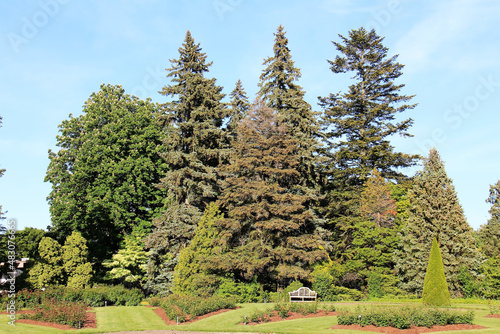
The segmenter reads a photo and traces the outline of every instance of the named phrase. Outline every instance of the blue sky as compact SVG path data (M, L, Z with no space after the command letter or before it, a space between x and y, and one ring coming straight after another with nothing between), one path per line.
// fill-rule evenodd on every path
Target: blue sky
M398 61L406 66L399 83L405 84L404 93L415 94L416 108L402 117L415 119L411 139L393 138L395 147L401 151L426 155L431 146L436 146L446 164L447 173L453 180L469 222L475 229L487 221L489 205L485 202L490 186L500 178L500 146L498 142L500 93L500 2L493 0L416 1L412 0L365 1L337 0L301 1L228 0L144 1L87 1L65 0L15 1L0 1L0 115L4 118L0 134L0 167L8 170L0 180L0 203L9 218L18 218L19 228L30 227L46 228L50 223L49 208L46 199L52 185L43 182L48 164L48 149L55 149L58 126L70 114L79 115L86 100L103 83L120 84L131 94L161 102L165 99L157 93L168 82L164 69L170 66L169 59L177 58L178 50L188 29L213 63L209 75L216 78L227 94L233 89L236 81L240 78L250 97L254 98L264 58L272 55L273 35L280 23L285 27L293 59L303 73L299 83L306 91L306 99L318 110L317 97L345 90L349 83L348 76L336 75L329 70L326 60L335 58L336 50L330 41L339 41L338 33L346 37L350 29L373 28L384 38L390 55L399 54Z

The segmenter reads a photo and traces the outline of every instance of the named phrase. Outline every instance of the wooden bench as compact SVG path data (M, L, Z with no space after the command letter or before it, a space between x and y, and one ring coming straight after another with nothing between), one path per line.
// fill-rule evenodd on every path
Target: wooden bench
M301 302L316 301L317 296L317 292L313 291L306 287L302 287L297 290L290 292L289 293L290 302Z

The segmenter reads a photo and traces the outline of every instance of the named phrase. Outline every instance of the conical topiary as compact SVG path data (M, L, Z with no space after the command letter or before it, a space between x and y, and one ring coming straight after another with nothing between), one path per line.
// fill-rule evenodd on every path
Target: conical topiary
M450 295L444 272L442 257L436 238L434 238L424 281L423 292L423 296L422 294L424 304L434 306L441 306L450 305Z

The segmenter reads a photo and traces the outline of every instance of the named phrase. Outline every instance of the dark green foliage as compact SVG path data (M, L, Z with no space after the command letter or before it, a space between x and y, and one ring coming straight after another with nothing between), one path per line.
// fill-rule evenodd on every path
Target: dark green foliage
M430 254L423 287L422 298L424 304L432 306L450 306L450 295L445 275L441 253L436 238L433 238L432 247Z
M480 287L478 281L478 279L473 276L465 267L461 267L458 275L457 276L464 299L465 298L471 298L477 296L479 292Z
M373 325L379 327L394 327L400 329L407 329L413 326L418 327L431 327L437 325L466 324L473 324L474 316L474 311L464 311L417 307L403 306L405 307L394 307L384 306L382 307L357 307L353 310L339 310L338 321L338 325L347 325L358 324L362 326Z
M173 99L162 106L163 114L160 119L166 133L163 145L165 152L162 156L168 167L168 171L159 186L168 194L162 215L154 221L155 229L147 239L146 246L152 248L150 286L155 291L160 284L166 289L171 284L172 272L181 249L187 246L194 235L196 227L206 206L215 199L219 192L219 165L227 158L224 147L228 142L228 134L222 127L224 118L229 114L223 102L222 87L216 85L216 80L203 77L212 63L206 63L206 56L188 31L183 44L179 49L179 58L171 61L172 67L167 70L167 77L171 78L171 85L164 86L160 93ZM173 262L168 265L160 262L167 253L171 253Z
M490 299L500 299L500 259L496 258L489 258L481 267L481 272L484 276L484 279L482 281L481 288L483 296Z
M152 219L159 213L163 191L154 187L164 174L166 167L159 155L165 149L161 144L162 132L157 120L159 113L157 106L149 100L143 101L127 94L121 86L101 85L101 90L91 95L84 105L82 115L64 120L59 127L61 132L57 137L58 152L49 151L50 162L45 179L52 184L52 191L48 197L52 223L51 232L62 240L74 231L79 231L88 242L90 259L95 265L98 272L102 269L100 264L118 250L124 236L135 230L150 231Z
M341 42L333 42L339 54L333 61L329 61L333 73L352 73L352 77L355 81L345 93L336 93L319 99L320 106L324 109L322 124L327 146L321 153L327 158L323 168L328 180L325 188L326 196L322 212L330 221L329 227L335 258L343 260L350 258L347 254L362 253L375 246L366 243L367 238L358 245L359 239L367 230L376 226L361 226L367 224L362 209L361 192L372 170L377 169L384 180L397 181L405 179L400 169L417 164L418 156L395 151L389 140L391 136L398 134L405 137L411 136L408 131L413 122L410 118L396 123L396 115L412 109L416 106L408 103L413 96L399 94L404 85L394 83L402 74L403 65L395 61L398 56L388 57L388 49L382 45L383 39L373 31L368 32L363 28L351 30L348 37L340 36ZM378 240L374 242L378 248L385 235L394 231L382 231ZM391 242L380 246L387 255L391 253ZM361 263L353 263L353 272L359 270ZM386 212L379 218L392 218ZM382 228L387 229L388 225L384 222ZM386 258L384 265L389 265Z
M227 128L232 138L235 138L237 131L237 127L239 123L246 115L250 109L250 104L248 98L240 80L238 80L236 84L235 89L229 94L231 99L230 106L229 118Z
M493 257L500 258L500 180L495 184L490 186L489 198L485 201L491 205L489 212L490 214L490 218L486 224L481 226L478 232L478 237L481 250L488 257Z
M283 291L273 292L270 293L270 301L273 302L289 301L289 292L295 291L296 290L304 286L300 281L294 280L288 286L283 289Z
M317 233L316 217L310 208L311 198L309 191L302 183L302 177L297 169L300 159L297 140L290 136L287 125L280 123L277 113L268 107L261 101L257 101L247 116L239 125L237 139L234 143L229 165L223 169L227 176L224 189L218 201L219 205L227 218L219 220L216 225L220 232L219 245L228 248L225 252L210 258L206 268L221 275L232 274L237 281L249 282L255 275L260 283L266 283L280 281L284 282L307 277L311 267L315 262L326 258L326 252L319 248L321 241Z
M318 149L319 126L317 120L317 114L313 112L311 107L304 99L305 92L296 82L301 76L300 71L294 64L288 47L288 43L283 26L280 25L275 36L275 42L273 48L273 56L267 58L264 62L265 68L261 74L259 84L260 90L258 94L267 106L278 113L279 122L287 126L291 137L297 141L300 160L300 164L296 167L302 177L302 184L312 188L316 186L319 179L317 168L318 156L314 154Z
M482 257L476 246L472 229L467 222L451 180L447 175L443 163L436 149L431 149L429 158L425 160L423 170L414 177L413 185L407 195L411 205L408 209L408 219L401 231L400 245L395 253L396 270L402 282L401 287L408 292L415 293L421 293L426 268L429 256L428 246L435 236L438 240L442 256L446 278L450 292L454 295L461 295L460 288L457 276L462 266L476 276Z

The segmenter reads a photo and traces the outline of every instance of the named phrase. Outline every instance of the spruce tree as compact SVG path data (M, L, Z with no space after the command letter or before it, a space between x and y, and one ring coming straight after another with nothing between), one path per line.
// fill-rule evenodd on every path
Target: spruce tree
M490 218L486 224L481 226L478 232L478 237L482 252L488 257L500 258L500 180L495 184L490 186L489 198L485 201L491 205L490 212Z
M396 115L415 108L415 104L407 104L413 96L405 95L399 93L404 86L395 82L402 74L403 65L396 61L397 56L388 57L388 48L382 44L383 40L373 30L369 32L362 28L355 30L351 30L348 37L340 36L341 42L332 42L340 54L332 61L328 61L333 73L352 73L355 81L345 93L333 93L326 97L319 98L320 106L325 110L322 118L323 134L327 145L322 152L326 159L324 171L328 181L325 188L326 196L323 213L329 220L335 250L333 256L340 258L349 249L353 247L353 235L357 225L366 222L360 214L361 193L371 171L376 168L384 179L392 181L404 179L401 168L412 166L416 164L418 156L395 151L389 140L391 136L398 134L404 137L411 136L408 131L413 122L410 118L396 123Z
M432 247L429 258L423 286L422 298L424 304L431 306L450 306L450 295L444 271L443 262L441 254L436 238L433 238Z
M435 236L441 248L446 277L451 293L455 295L460 295L460 289L457 277L462 266L475 273L481 261L481 255L476 247L472 229L467 222L451 179L447 175L442 161L436 149L432 149L424 164L423 170L414 177L413 185L408 194L410 205L408 212L408 219L401 232L400 245L395 257L396 270L402 281L401 287L408 292L421 294L428 254L427 246Z
M209 258L207 268L221 275L232 274L236 280L249 282L255 277L262 284L282 284L295 279L307 279L311 267L315 262L326 258L326 252L318 247L322 244L317 232L316 218L308 206L310 199L309 190L301 184L301 175L298 169L300 162L300 149L297 139L292 136L288 124L281 122L278 113L265 105L263 101L257 101L238 128L237 140L234 144L229 165L223 169L227 174L226 184L218 202L227 218L218 221L217 226L220 232L218 245L226 247L227 251Z
M299 148L301 157L299 166L297 168L302 176L304 184L311 188L315 187L318 181L319 177L317 169L317 157L315 154L318 149L319 126L317 120L317 114L313 112L311 106L304 99L305 92L296 82L301 76L299 68L295 67L288 45L288 39L285 35L284 27L280 25L275 36L275 42L273 48L273 56L266 58L263 64L266 66L260 77L258 96L272 109L278 112L280 122L288 126L290 134L299 144Z
M216 80L203 77L212 63L206 63L206 56L188 31L183 44L179 49L179 58L171 61L172 67L168 69L167 77L171 79L172 84L164 86L159 93L173 100L163 105L163 114L160 118L167 136L163 144L166 150L162 156L167 164L168 170L159 187L166 192L165 209L162 215L154 221L155 230L148 236L146 246L152 249L152 258L170 257L169 252L175 260L161 270L172 272L179 252L188 245L195 232L196 226L206 206L218 196L220 178L218 170L220 164L227 158L224 147L228 141L226 130L222 129L223 121L227 114L226 106L220 101L224 98L221 87L216 84ZM158 282L158 276L167 277L166 273L160 273L155 267L162 265L159 263L151 263L151 287L162 283Z
M241 120L245 117L248 112L250 108L250 104L246 93L242 85L241 80L238 80L236 84L235 89L229 94L231 99L230 104L230 111L227 129L231 135L232 138L234 138L237 130L237 126Z

